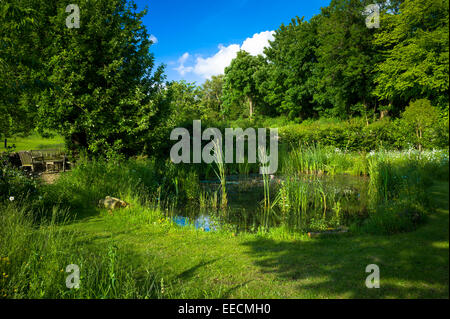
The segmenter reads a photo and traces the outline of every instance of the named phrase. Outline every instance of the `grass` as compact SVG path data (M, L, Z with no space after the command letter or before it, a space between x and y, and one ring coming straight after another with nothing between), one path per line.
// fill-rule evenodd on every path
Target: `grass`
M134 259L129 250L119 248L112 237L104 247L93 246L88 243L78 240L79 235L77 230L66 230L63 223L56 223L57 219L65 218L63 211L55 209L51 218L36 225L33 218L24 207L20 208L12 202L0 208L0 233L1 237L0 254L0 298L157 298L160 291L155 275L147 269L137 271L127 263L129 259ZM66 284L66 277L72 272L67 270L67 266L75 264L79 267L80 275L79 289L67 289Z
M0 291L5 298L220 298L448 298L448 221L448 181L421 184L432 197L434 209L427 211L428 222L411 231L389 235L379 235L360 232L310 239L304 233L290 231L283 226L254 233L236 233L232 231L205 232L188 227L178 227L162 214L161 209L174 202L174 192L180 187L189 198L196 193L196 186L190 184L197 175L192 172L180 174L173 166L151 160L131 160L120 164L102 161L80 162L72 171L64 174L52 185L37 185L27 198L0 204ZM65 288L65 267L71 263L80 264L83 287L76 291ZM132 204L129 208L109 212L96 206L98 200L107 195L121 198ZM365 288L366 266L375 262L381 269L381 289L369 289ZM375 187L384 193L382 184L397 185L390 177L404 174L409 169L395 166L398 171L377 177ZM402 163L405 154L379 155L389 164ZM437 163L442 160L430 153L424 162ZM180 184L172 182L176 176L180 176ZM391 197L388 201L396 201L401 197Z
M429 222L415 231L389 236L359 235L318 239L296 238L286 238L274 231L264 236L252 234L207 233L174 226L166 222L143 224L127 219L125 210L112 217L106 214L83 220L65 227L69 230L81 231L79 239L95 247L103 247L112 239L128 249L131 255L137 257L128 261L135 267L153 269L166 284L163 297L168 298L448 298L449 269L448 204L448 194L449 186L447 182L439 182L429 189L437 205L437 211L429 217ZM373 262L381 268L381 289L367 289L364 284L366 276L365 267Z
M33 150L50 149L60 149L64 148L64 141L62 136L56 135L51 138L44 138L37 134L33 134L26 137L15 136L7 139L8 146L12 146L13 144L16 146L15 151ZM4 141L1 141L0 152L5 150L4 145Z

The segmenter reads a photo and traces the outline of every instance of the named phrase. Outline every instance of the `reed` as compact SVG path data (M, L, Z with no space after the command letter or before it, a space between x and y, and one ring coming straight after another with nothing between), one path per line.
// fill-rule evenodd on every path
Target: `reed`
M221 187L220 185L221 195L221 208L224 209L227 207L228 203L227 197L226 182L226 174L225 165L221 144L217 141L216 140L212 143L214 143L214 163L216 164L217 170L215 168L214 171L217 177L220 181Z

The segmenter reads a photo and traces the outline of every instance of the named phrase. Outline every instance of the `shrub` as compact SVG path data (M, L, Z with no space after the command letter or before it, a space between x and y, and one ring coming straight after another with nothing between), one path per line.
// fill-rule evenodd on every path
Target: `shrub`
M21 201L26 198L30 198L36 195L37 191L37 186L38 184L36 180L29 178L25 172L14 167L10 164L9 159L9 154L6 152L0 155L0 202L2 202L10 200Z
M382 234L393 234L403 232L413 231L418 225L424 221L427 211L424 206L418 203L413 203L406 201L394 201L394 202L383 204L377 207L375 211L371 213L367 219L363 221L358 231L367 233L384 235Z

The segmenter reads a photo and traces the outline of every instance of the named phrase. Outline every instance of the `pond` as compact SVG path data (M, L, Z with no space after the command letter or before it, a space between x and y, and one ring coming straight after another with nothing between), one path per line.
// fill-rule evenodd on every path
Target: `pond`
M200 197L200 203L192 203L181 206L171 211L170 216L177 225L183 226L192 225L196 228L206 231L212 231L222 228L226 228L235 231L242 231L255 232L260 227L268 228L283 225L294 230L306 231L315 230L324 230L349 224L353 219L364 217L367 213L368 198L367 194L368 178L345 175L324 176L310 175L302 175L294 177L283 176L279 177L272 176L269 180L270 207L264 207L264 182L260 174L246 176L227 176L226 184L227 202L226 209L220 207L220 200L221 188L219 180L201 180L202 193Z

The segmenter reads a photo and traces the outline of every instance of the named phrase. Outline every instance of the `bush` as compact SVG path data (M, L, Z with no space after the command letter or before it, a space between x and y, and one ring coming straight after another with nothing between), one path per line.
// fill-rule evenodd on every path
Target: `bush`
M305 121L301 124L291 124L284 126L279 129L280 139L280 143L295 146L300 144L311 145L320 143L321 145L334 147L346 151L368 151L383 149L397 150L410 148L416 144L415 132L411 131L411 125L402 119L391 119L387 117L373 122L367 125L365 120L361 118L356 118L345 121ZM422 140L423 146L428 149L448 147L448 121L442 120L436 122L433 129L427 131Z
M383 235L388 234L393 234L403 232L413 231L418 225L424 221L427 211L424 206L418 203L412 203L405 201L396 201L378 206L374 212L370 214L368 218L362 222L362 224L357 231L366 233Z
M88 212L94 210L99 200L107 196L117 197L138 205L142 204L151 199L156 192L161 180L156 167L155 161L143 159L141 160L130 159L119 162L100 160L80 160L76 166L70 171L63 174L53 184L47 185L42 185L39 189L39 201L33 202L33 207L34 211L44 211L48 213L55 206L77 212L77 211Z
M26 198L30 199L35 196L36 196L38 184L36 180L29 178L25 172L14 167L10 164L8 152L4 152L0 157L0 202L9 201L9 200L22 201Z

